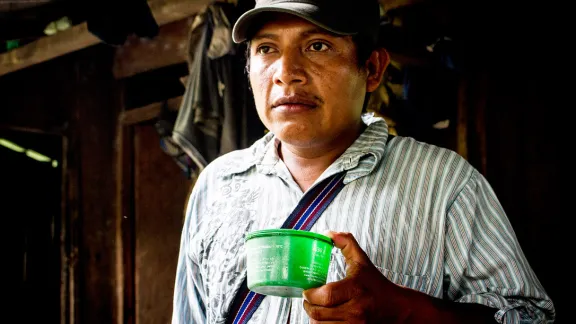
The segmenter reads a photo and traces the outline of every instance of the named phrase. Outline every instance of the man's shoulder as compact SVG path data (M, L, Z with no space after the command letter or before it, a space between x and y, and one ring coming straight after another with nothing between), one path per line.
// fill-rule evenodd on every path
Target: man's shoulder
M396 136L387 146L384 160L381 167L391 173L394 173L397 179L405 179L402 181L410 181L418 179L414 182L420 185L430 185L451 197L447 200L451 201L458 192L460 192L476 172L476 169L461 155L451 149L432 144L410 137Z
M431 157L437 157L448 156L459 161L465 162L466 160L458 153L451 149L426 142L407 136L396 136L391 140L389 141L386 150L388 154L402 154L406 158L414 158L414 156L419 156L424 157L428 154L432 154Z
M412 165L416 166L421 170L428 170L432 172L436 172L440 169L444 169L445 171L454 175L455 172L460 173L465 177L473 172L474 168L462 155L451 149L419 140L412 137L397 136L389 142L386 148L385 156L385 160L394 161L394 164L407 166ZM411 168L403 168L407 171Z
M267 135L253 143L250 147L229 152L220 156L207 165L202 173L212 176L223 177L236 173L244 172L255 166L262 157L266 149L267 145L271 141L271 136Z

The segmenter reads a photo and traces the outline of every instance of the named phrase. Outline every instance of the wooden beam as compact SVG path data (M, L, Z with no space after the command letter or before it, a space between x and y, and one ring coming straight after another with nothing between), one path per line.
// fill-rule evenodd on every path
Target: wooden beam
M18 1L12 0L14 1L0 1L0 12L12 12L18 10L22 10L33 7L44 5L51 2L55 2L55 0L45 0L23 1Z
M86 23L82 23L52 36L43 37L33 42L0 55L0 76L20 70L93 45L100 43L100 39L89 32ZM149 4L154 17L159 26L162 26L170 23L190 16L198 12L212 1L206 0L150 0Z
M212 3L214 0L152 0L148 2L157 24L161 26L189 17L201 11L206 6Z
M136 38L132 39L123 46L118 48L115 55L113 71L115 78L120 79L128 77L144 72L168 66L185 62L187 57L188 43L188 34L193 21L192 16L160 27L159 34L155 38L151 40Z
M0 55L0 76L67 54L99 43L99 39L89 32L85 23L82 23L62 32L51 36L43 37L33 42Z
M123 111L120 116L120 123L124 125L132 125L147 121L152 120L157 117L160 113L164 102L156 102L143 107L133 109L129 110ZM182 96L168 99L167 105L169 110L174 111L179 109L182 98Z

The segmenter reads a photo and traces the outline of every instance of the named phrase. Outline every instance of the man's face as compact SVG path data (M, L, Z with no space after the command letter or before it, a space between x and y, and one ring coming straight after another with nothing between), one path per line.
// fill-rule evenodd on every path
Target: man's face
M339 139L352 130L357 131L361 122L360 118L367 87L367 69L358 66L355 45L350 36L341 37L330 34L311 23L291 15L282 15L262 26L251 40L250 49L250 69L249 76L259 116L266 127L283 142L300 147L317 147Z

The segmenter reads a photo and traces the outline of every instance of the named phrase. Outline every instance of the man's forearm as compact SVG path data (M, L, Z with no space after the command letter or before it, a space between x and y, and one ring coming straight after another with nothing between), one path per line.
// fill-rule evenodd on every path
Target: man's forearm
M484 305L468 303L460 303L448 301L436 298L414 290L403 288L408 310L404 323L406 324L419 323L440 323L447 324L458 323L475 324L496 323L494 316L496 310Z

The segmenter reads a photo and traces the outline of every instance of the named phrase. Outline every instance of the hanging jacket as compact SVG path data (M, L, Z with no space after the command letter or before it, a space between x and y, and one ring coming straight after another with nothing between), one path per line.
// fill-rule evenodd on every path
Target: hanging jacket
M232 43L231 30L234 20L239 15L232 4L214 3L196 16L189 35L189 75L186 88L172 134L172 139L194 162L200 170L216 158L226 153L249 146L264 134L264 127L258 117L245 73L244 45Z

